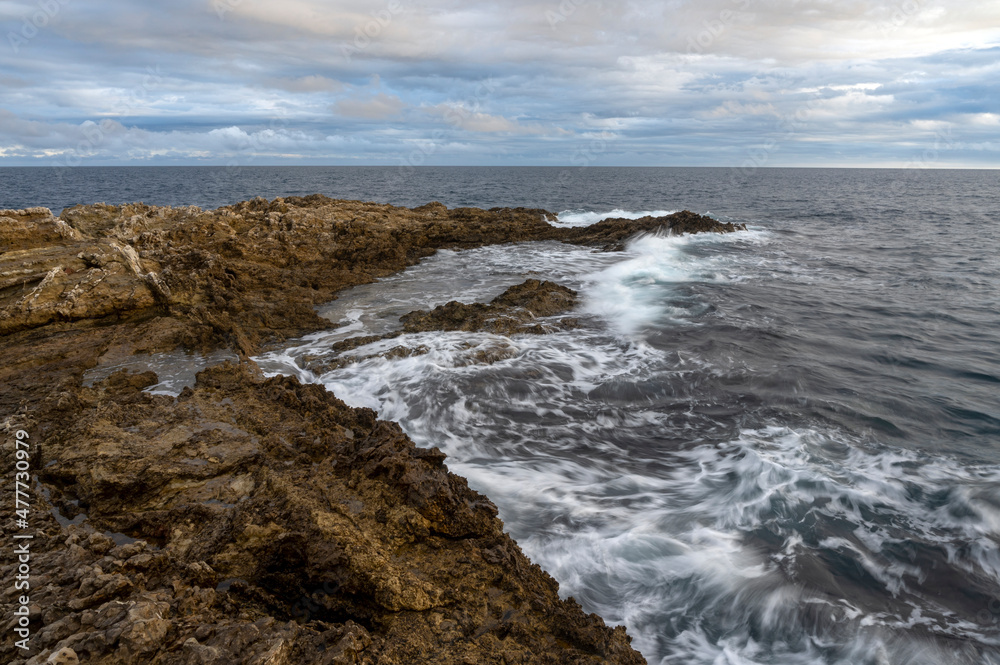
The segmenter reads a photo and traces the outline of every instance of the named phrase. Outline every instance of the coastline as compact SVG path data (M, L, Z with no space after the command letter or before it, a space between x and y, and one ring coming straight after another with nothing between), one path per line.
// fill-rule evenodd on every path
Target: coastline
M264 348L332 325L313 310L344 289L396 273L440 249L462 249L501 243L556 239L614 252L630 236L667 227L676 232L737 230L687 211L661 218L607 220L589 227L559 228L545 210L446 208L436 202L412 209L319 197L255 200L211 211L143 206L76 206L55 219L48 210L0 211L0 381L0 416L4 424L4 471L13 472L15 431L31 434L32 508L31 652L24 653L4 634L0 654L14 662L40 663L64 647L94 663L277 663L646 662L630 646L624 627L610 628L571 600L559 600L556 582L526 557L504 531L493 504L448 470L440 450L417 448L395 423L380 421L372 410L350 408L321 386L303 384L291 377L262 378L251 357ZM143 392L156 375L116 373L90 387L82 386L84 371L116 359L177 349L232 349L241 360L206 370L177 399ZM14 602L5 605L5 625L13 619Z

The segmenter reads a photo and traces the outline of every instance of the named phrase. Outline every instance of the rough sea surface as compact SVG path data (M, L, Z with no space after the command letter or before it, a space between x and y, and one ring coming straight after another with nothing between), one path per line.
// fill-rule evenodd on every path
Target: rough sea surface
M396 276L346 292L321 311L341 326L257 358L266 371L323 383L351 405L373 407L422 444L439 446L450 455L449 467L495 501L511 535L587 609L627 628L650 663L721 665L931 665L1000 664L1000 171L524 168L258 168L234 169L0 169L0 208L99 201L218 206L247 198L314 193L391 203L543 207L558 213L560 225L685 209L748 225L750 231L726 235L638 237L621 253L602 253L556 243L533 243L440 253ZM405 358L371 358L319 376L306 369L307 359L332 355L330 346L340 339L396 329L400 314L452 301L486 301L530 276L554 280L580 290L579 330L512 337L456 332L408 335L347 352L360 358L401 343L427 352Z

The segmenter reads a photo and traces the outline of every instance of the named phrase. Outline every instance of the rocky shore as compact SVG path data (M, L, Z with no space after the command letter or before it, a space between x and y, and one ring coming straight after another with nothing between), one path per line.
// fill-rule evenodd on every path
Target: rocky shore
M12 663L298 664L303 663L643 663L626 633L558 596L558 585L506 536L493 504L448 470L440 450L417 448L395 423L380 421L374 411L349 407L322 387L287 377L264 379L250 357L284 340L331 326L314 311L344 289L392 274L443 248L460 249L500 243L557 240L613 251L639 232L730 232L738 229L689 212L658 218L607 220L586 228L558 228L542 209L449 209L435 202L413 209L316 197L256 200L214 210L102 204L66 209L57 219L46 209L0 211L0 410L3 478L14 484L16 432L28 434L31 476L29 528L17 525L12 508L0 519L3 541L12 544L14 534L30 534L30 590L15 589L16 559L2 559L0 660ZM551 327L535 320L571 310L576 293L547 281L529 280L488 304L454 303L403 317L404 330L487 329L501 334L544 333ZM157 381L156 374L119 372L87 388L84 371L134 355L176 350L232 349L241 360L206 370L176 398L144 392ZM30 650L18 649L19 597L29 595Z

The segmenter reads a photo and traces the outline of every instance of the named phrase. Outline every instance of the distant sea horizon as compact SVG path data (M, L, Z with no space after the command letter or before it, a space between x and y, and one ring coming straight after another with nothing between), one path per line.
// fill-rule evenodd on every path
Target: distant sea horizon
M258 165L139 165L117 166L84 165L71 167L54 165L0 166L0 210L42 206L50 209L57 215L68 206L101 202L113 205L141 202L150 205L191 206L212 209L259 197L269 198L323 194L332 198L353 199L410 206L437 200L449 206L509 206L544 207L558 213L554 208L564 204L569 209L601 204L619 208L623 200L608 190L622 181L621 177L606 178L606 173L645 173L638 181L658 180L652 173L716 173L710 180L732 189L752 189L766 185L778 174L787 172L830 173L874 172L883 182L887 176L898 191L932 173L995 173L996 168L927 168L780 166L606 166L588 165L540 166ZM500 197L493 186L480 197L469 195L479 181L493 182L493 175L514 173L533 174L531 191L521 194L511 191ZM684 176L669 178L679 184L691 180ZM538 190L549 190L544 198L537 197Z

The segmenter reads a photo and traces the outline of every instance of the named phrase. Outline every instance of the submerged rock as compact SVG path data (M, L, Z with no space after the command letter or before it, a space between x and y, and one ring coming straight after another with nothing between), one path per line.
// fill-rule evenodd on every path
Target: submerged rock
M313 310L342 289L391 274L442 248L457 249L524 240L563 240L607 248L637 233L663 228L701 228L691 214L577 229L553 228L550 212L521 209L448 209L438 203L411 209L313 197L250 201L216 210L99 205L70 208L57 220L45 209L0 212L0 418L4 432L0 473L14 474L13 431L30 433L32 485L31 650L18 650L11 630L0 636L2 662L160 663L642 663L625 633L557 595L557 585L505 535L494 506L446 468L441 451L416 447L396 424L380 421L372 410L350 408L323 388L284 377L265 379L249 357L266 345L331 325ZM528 280L484 306L453 304L407 316L410 328L535 332L536 319L570 309L576 294L553 283ZM155 374L118 372L85 388L82 374L104 358L177 349L208 350L223 347L237 352L242 362L207 369L177 398L143 392L158 381ZM3 591L2 623L12 625L16 590ZM510 356L499 348L481 352L486 363ZM15 525L5 520L0 535L9 541ZM9 581L14 568L8 562L0 572Z

